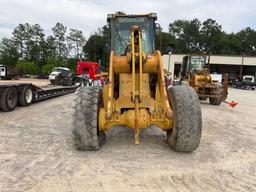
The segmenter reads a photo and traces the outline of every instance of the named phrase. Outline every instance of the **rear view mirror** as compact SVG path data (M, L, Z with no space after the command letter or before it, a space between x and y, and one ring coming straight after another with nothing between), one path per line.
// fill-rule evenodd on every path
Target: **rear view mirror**
M162 29L159 23L156 23L156 34L159 35L160 35L160 34L162 30Z

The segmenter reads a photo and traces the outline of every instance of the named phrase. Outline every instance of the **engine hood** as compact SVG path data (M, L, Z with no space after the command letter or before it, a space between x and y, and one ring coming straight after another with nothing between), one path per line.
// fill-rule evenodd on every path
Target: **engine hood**
M61 72L60 72L55 71L51 72L50 76L56 76L60 74Z

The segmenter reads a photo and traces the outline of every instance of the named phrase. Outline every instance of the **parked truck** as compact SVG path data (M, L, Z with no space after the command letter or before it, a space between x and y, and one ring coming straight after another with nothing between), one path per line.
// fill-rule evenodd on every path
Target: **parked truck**
M17 68L13 67L8 67L2 64L0 64L0 78L3 80L11 80L12 78L16 78L22 74L21 70Z
M238 80L234 82L233 87L238 88L244 89L248 89L255 90L256 86L255 77L251 75L245 75L243 76L241 81L238 81Z
M99 64L95 62L81 61L77 61L76 74L76 75L80 76L78 75L88 74L90 79L94 80L98 79L95 76L95 74L101 73L100 72Z
M71 86L73 81L73 75L69 68L61 67L54 67L50 75L49 74L49 79L52 85L56 85Z
M76 77L80 77L81 79L82 85L87 86L102 86L105 82L101 79L105 79L104 75L105 76L107 76L109 74L105 72L101 72L99 64L95 62L82 61L78 61L77 63L76 70Z

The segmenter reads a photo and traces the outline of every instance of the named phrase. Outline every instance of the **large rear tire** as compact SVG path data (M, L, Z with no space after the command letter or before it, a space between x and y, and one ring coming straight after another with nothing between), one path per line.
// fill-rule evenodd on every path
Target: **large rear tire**
M98 150L105 143L106 139L105 132L99 131L98 126L98 119L99 109L102 104L102 93L101 89L94 87L81 87L76 90L73 106L74 106L72 123L75 143L76 147L81 150Z
M1 110L6 112L14 110L17 105L17 103L18 97L16 88L12 87L9 87L4 90L0 99L0 104Z
M209 100L211 105L220 105L222 101L223 91L223 87L220 85L215 85L217 86L216 89L216 97L212 98L214 97L210 97Z
M167 139L168 143L173 150L183 152L190 152L196 150L199 145L201 137L202 123L202 119L200 103L197 94L194 89L189 86L175 86L169 88L168 91L169 101L174 114L174 122L172 130L167 130Z

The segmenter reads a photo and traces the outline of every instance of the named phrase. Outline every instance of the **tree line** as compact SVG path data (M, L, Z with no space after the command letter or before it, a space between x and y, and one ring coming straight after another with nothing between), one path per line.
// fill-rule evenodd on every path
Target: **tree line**
M77 59L82 58L83 54L82 49L86 42L84 34L81 30L73 29L69 29L69 33L67 33L67 27L61 23L57 23L52 29L52 35L46 36L42 27L38 24L32 25L28 23L20 24L14 28L11 38L3 38L0 45L0 63L9 66L13 67L15 66L22 69L24 73L29 74L48 74L54 66L66 66L73 62Z
M256 32L253 28L248 27L236 33L228 33L222 30L222 26L212 19L208 19L202 22L197 19L191 20L177 20L169 24L169 33L162 32L162 44L161 48L165 49L167 42L172 42L174 45L174 53L183 53L206 52L211 54L228 55L241 55L256 56Z
M77 59L100 62L102 67L107 68L108 61L110 34L109 27L106 25L100 28L92 34L86 39L82 31L77 29L69 29L61 23L57 23L52 29L52 35L46 36L42 27L38 24L34 24L24 23L15 27L10 38L3 38L0 43L0 63L9 66L15 66L22 69L25 74L48 74L54 66L67 66L74 69L75 63ZM163 32L160 27L156 35L156 48L164 53L169 43L174 45L173 53L186 53L205 52L213 54L228 55L242 55L256 56L256 31L248 27L236 33L228 33L222 30L222 26L212 19L208 19L202 22L197 19L191 20L176 20L169 24L169 32Z

